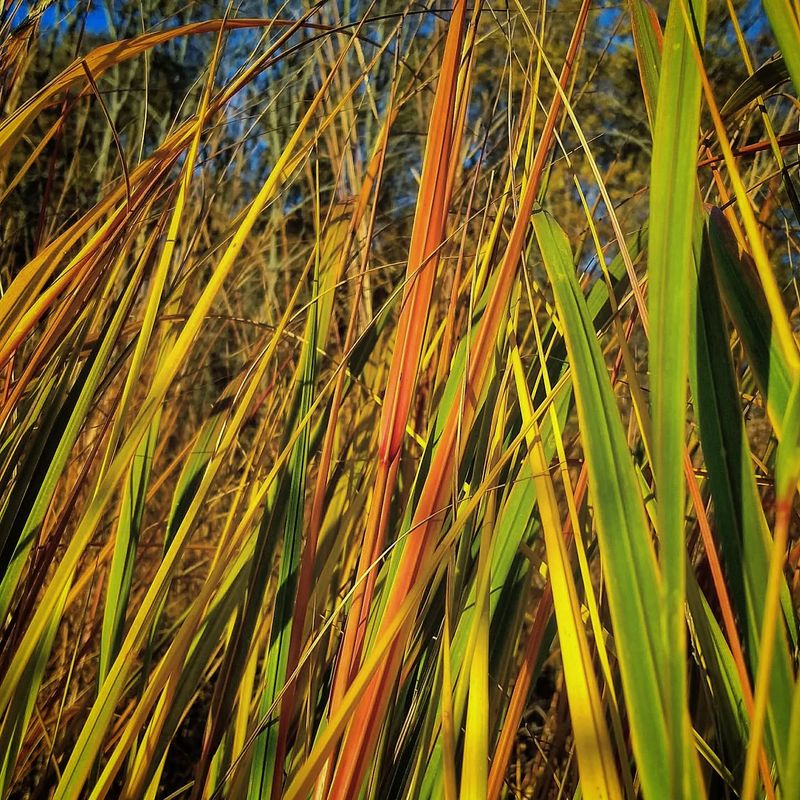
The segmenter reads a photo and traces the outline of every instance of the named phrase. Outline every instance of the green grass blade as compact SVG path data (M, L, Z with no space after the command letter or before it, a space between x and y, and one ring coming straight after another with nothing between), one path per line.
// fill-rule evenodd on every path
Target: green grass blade
M794 85L796 92L800 92L800 14L796 5L788 0L763 0L763 6L784 60L786 67Z
M664 643L660 621L660 593L661 583L639 488L601 351L575 273L567 238L548 214L534 213L534 228L552 286L569 353L580 428L589 472L590 488L625 700L631 724L631 736L645 798L660 798L668 782L669 767L666 713L661 685L664 678Z
M84 367L72 391L72 396L68 401L69 414L62 429L53 432L58 435L58 442L35 500L20 528L13 562L3 582L2 590L4 598L10 596L21 566L27 554L33 546L61 475L76 439L84 424L97 387L107 368L122 325L133 301L138 281L133 279L120 299L114 314L107 322L102 338ZM56 600L56 605L51 610L50 618L44 628L40 646L35 649L31 659L24 664L24 690L12 693L10 706L5 713L0 734L0 749L3 771L0 775L0 786L7 786L20 742L21 732L27 725L40 684L66 597L65 590Z
M768 576L770 535L752 468L752 458L740 403L733 362L729 354L729 342L714 274L710 249L706 243L698 279L698 299L695 313L696 353L692 361L692 391L695 401L703 455L714 505L717 539L721 551L729 590L743 635L744 650L748 654L751 670L755 674L759 660L759 635L764 612L764 587ZM779 641L771 679L771 701L768 720L768 742L773 758L779 758L788 732L792 682L789 652L786 640L783 636ZM794 623L788 591L784 582L782 593L785 615L791 629ZM713 222L709 222L709 240L712 235Z
M714 272L725 307L736 329L748 360L752 375L765 400L766 408L773 428L780 437L794 375L792 365L785 357L777 339L773 334L771 316L764 293L750 259L740 254L730 226L719 209L712 209L708 225L708 236Z
M701 84L680 6L683 0L674 0L670 4L663 47L653 141L653 156L651 168L648 270L649 362L652 427L651 449L657 497L657 518L664 591L661 615L665 639L667 712L669 728L670 797L692 793L694 767L688 730L686 661L685 604L686 550L684 524L685 489L683 459L686 436L685 415L690 339L674 334L688 329L691 299L695 289L693 249L697 181L695 161L699 137ZM706 10L704 0L691 3L689 10L700 45L704 37Z
M303 534L305 488L310 446L310 429L306 425L295 445L288 467L288 504L283 534L283 542L267 657L260 708L263 715L271 710L286 682L289 647ZM272 724L255 742L250 778L250 794L264 797L279 794L283 776L274 772L283 755L278 753L278 724ZM312 287L312 299L305 329L305 343L301 359L298 418L303 419L308 415L314 399L316 378L317 318L317 299L319 292L318 264Z

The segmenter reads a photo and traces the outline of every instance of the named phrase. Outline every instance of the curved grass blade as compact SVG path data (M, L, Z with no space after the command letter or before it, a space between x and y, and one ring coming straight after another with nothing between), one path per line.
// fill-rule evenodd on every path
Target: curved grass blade
M533 409L517 347L513 344L511 358L524 423L527 429L528 455L537 492L539 512L544 536L555 611L569 700L570 714L577 753L582 793L599 799L622 798L622 790L617 773L613 749L581 614L580 606L567 551L562 535L558 503L546 459L539 430L533 418Z
M754 477L749 443L744 423L722 307L714 276L710 240L713 224L710 219L698 276L698 292L695 313L695 335L696 349L692 359L691 380L701 444L714 506L716 536L722 555L729 592L743 633L744 649L748 656L752 673L756 672L760 660L759 633L764 612L764 590L769 568L769 531ZM791 664L786 640L783 636L778 644L772 672L767 744L771 758L781 764L783 745L788 735L790 699L792 688ZM783 585L786 620L793 620L787 588Z
M763 64L742 82L723 105L719 111L723 118L734 115L759 97L766 94L776 88L789 79L789 74L784 58L779 55Z

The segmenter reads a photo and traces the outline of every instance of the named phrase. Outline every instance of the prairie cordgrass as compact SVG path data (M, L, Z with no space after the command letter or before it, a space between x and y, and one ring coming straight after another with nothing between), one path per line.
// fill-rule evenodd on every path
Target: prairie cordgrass
M116 0L75 2L0 3L0 797L36 799L213 800L220 798L540 798L800 798L800 677L798 673L800 417L800 198L800 10L794 0L627 2L598 6L586 0L461 0L429 7L385 0L223 4Z

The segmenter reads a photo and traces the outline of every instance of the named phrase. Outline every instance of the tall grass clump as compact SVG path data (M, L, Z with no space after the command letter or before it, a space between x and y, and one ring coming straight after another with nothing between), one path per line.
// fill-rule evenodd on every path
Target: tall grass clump
M396 798L740 798L800 798L800 679L798 675L800 415L800 198L800 10L795 0L633 0L599 7L584 0L459 1L431 7L385 0L208 2L18 0L0 7L0 796L39 799Z

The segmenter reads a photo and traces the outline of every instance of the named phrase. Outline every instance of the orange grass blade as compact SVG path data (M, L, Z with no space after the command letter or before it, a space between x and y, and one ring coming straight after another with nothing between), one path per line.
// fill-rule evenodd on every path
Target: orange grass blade
M520 204L514 227L472 349L466 397L463 407L454 406L442 435L412 523L414 534L408 541L403 552L403 562L395 578L384 614L381 629L390 622L412 587L432 543L432 534L438 524L437 519L451 485L451 477L457 455L456 444L461 426L468 430L471 425L490 365L490 357L518 265L539 185L549 152L561 105L561 97L558 93L552 101L542 136ZM333 797L345 796L353 790L376 739L381 716L399 665L400 644L396 643L374 677L356 710L344 741L337 771L338 783L333 784ZM583 0L560 78L562 87L567 85L588 15L589 1Z

